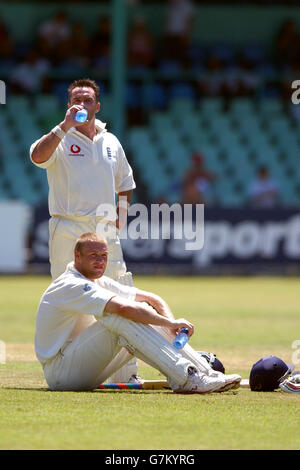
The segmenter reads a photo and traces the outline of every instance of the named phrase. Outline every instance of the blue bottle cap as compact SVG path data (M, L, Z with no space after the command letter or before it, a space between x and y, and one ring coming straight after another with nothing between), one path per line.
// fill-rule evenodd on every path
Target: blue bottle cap
M188 328L181 328L180 332L183 333L187 334L188 336Z

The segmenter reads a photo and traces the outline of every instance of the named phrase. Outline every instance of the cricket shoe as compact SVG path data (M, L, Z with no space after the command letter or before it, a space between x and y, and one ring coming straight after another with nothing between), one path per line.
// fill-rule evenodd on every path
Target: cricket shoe
M189 367L188 372L188 377L187 381L184 386L174 391L174 393L181 394L202 394L211 393L217 390L221 387L224 387L226 383L224 375L223 377L220 375L212 377L200 372L196 369L192 367Z
M223 375L225 379L225 385L222 386L218 389L214 391L217 392L224 392L229 390L238 389L240 386L240 384L242 377L237 374L230 374L232 375L223 374Z
M134 374L129 378L128 383L139 383L139 384L143 383L143 379L138 375L136 374Z

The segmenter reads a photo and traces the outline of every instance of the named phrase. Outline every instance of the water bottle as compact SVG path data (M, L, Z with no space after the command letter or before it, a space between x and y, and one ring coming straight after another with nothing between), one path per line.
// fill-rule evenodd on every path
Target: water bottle
M177 349L182 349L187 342L189 338L188 333L188 329L186 328L181 328L180 331L174 339L173 342L173 346Z
M88 114L87 110L85 109L84 109L77 111L77 112L75 116L75 119L76 121L81 123L86 121Z

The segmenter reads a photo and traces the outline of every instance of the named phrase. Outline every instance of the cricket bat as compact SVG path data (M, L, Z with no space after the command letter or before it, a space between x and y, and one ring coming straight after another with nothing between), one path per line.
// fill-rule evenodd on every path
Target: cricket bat
M103 390L104 389L128 390L171 390L171 389L167 381L161 380L144 380L138 383L105 383L101 384L98 388Z
M249 379L242 379L240 383L240 388L250 388L249 381Z
M138 383L105 383L101 384L98 388L103 390L104 389L127 390L172 390L167 381L161 380L144 380ZM240 388L249 388L249 379L242 379L240 383Z

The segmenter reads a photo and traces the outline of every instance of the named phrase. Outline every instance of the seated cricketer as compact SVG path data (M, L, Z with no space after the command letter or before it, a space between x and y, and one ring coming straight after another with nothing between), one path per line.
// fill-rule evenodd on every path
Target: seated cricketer
M167 303L160 296L114 281L104 275L108 253L106 241L94 233L85 233L77 240L74 252L74 261L67 265L66 271L51 283L41 298L36 318L35 347L36 356L42 365L46 380L51 390L92 390L96 388L134 356L144 361L164 374L172 390L177 393L202 393L220 392L239 387L241 377L235 374L229 375L213 370L204 358L203 358L187 344L182 350L175 349L171 342L182 326L187 328L190 336L194 333L194 326L186 319L175 319Z

